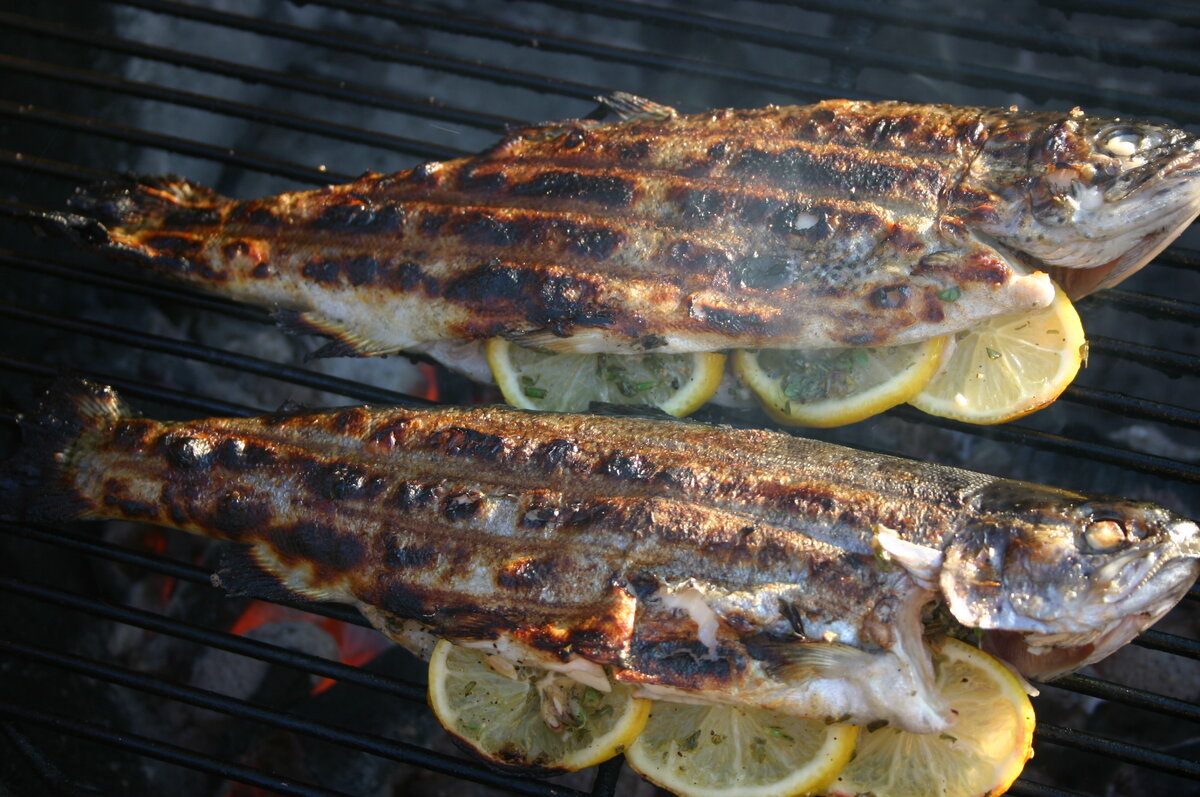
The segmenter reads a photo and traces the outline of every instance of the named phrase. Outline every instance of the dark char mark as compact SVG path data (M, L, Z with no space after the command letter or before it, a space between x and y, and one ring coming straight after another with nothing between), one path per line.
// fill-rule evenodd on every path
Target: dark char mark
M376 234L397 232L403 228L406 215L403 207L392 204L375 206L371 205L348 204L331 206L325 209L310 223L314 229L332 232L344 232L350 234Z
M385 542L385 562L389 567L402 568L424 568L436 560L438 555L434 547L427 545L414 545L405 543L402 539L394 536L389 536Z
M273 517L272 509L268 501L254 498L251 492L245 488L236 488L226 491L217 501L210 522L214 529L225 534L232 540L236 540L243 536L245 532L264 527Z
M504 565L497 574L497 582L500 586L511 589L524 589L538 587L545 583L553 574L555 566L551 560L519 559Z
M548 274L535 270L507 266L495 260L468 271L446 283L444 294L447 299L475 308L482 314L500 312L506 305L513 312L522 313L527 321L558 336L569 336L576 326L601 327L612 326L614 312L601 302L599 288L593 281L567 274Z
M442 514L447 519L453 521L474 517L479 511L483 504L483 497L479 492L467 490L454 493L446 497L442 504Z
M619 177L611 176L586 175L575 171L547 171L527 181L513 185L510 191L515 195L591 202L613 208L626 207L632 203L635 193L634 187L629 181Z
M356 467L335 463L330 465L315 467L309 473L309 488L318 495L329 500L341 500L362 497L368 482L366 472Z
M554 439L537 447L531 459L540 465L542 469L548 472L555 472L562 469L579 454L579 449L573 442L563 439Z
M438 486L405 481L399 486L395 498L396 503L402 510L411 510L428 506L436 499Z
M438 430L430 434L427 443L428 447L438 452L454 456L470 456L492 461L497 460L505 451L505 440L497 435L481 432L475 429L459 426L453 426L445 429Z
M281 557L311 562L319 574L322 569L344 572L363 565L366 555L366 549L361 540L350 534L343 534L333 527L315 522L300 522L293 526L271 530L269 541Z
M207 441L190 435L177 433L171 433L162 437L162 443L168 462L172 467L189 470L202 470L208 468L213 462L213 448Z
M654 472L653 465L646 459L639 455L631 454L617 453L605 461L602 472L606 475L622 481L638 481L648 479Z

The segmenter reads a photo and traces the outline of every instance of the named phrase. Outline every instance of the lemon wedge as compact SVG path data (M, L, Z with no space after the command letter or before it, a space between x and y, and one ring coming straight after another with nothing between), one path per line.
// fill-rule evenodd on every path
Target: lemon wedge
M492 763L543 770L573 771L598 764L624 751L644 728L651 702L634 698L630 687L615 683L607 693L536 667L519 666L443 640L437 644L430 659L428 697L436 717L446 729Z
M1055 298L1049 306L1038 312L1000 316L980 326L956 335L954 346L945 366L909 403L929 414L977 424L995 424L1019 418L1052 403L1074 379L1087 353L1085 336L1079 317L1065 293L1056 286Z
M766 413L780 424L831 427L859 421L907 401L918 394L938 369L945 339L940 337L919 343L888 347L809 350L740 350L734 353L734 369L757 395Z
M551 353L515 345L501 337L487 342L487 358L494 378L508 404L521 408L565 412L586 411L591 402L652 406L678 417L686 416L702 406L718 389L724 372L725 355L716 353L653 354L635 355Z
M935 656L938 688L955 713L956 721L945 733L917 734L889 728L860 732L853 760L835 780L826 793L832 797L853 797L864 793L880 797L976 797L1003 794L1017 777L1032 754L1034 712L1023 688L1014 675L992 656L957 640L949 639Z
M814 720L800 719L771 711L723 706L655 702L645 729L626 753L626 760L640 775L682 797L783 797L820 792L837 776L852 754L858 729Z

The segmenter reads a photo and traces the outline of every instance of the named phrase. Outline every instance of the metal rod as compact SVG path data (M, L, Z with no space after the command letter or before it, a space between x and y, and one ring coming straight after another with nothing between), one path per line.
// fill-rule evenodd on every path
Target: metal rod
M317 31L253 17L222 12L167 0L117 0L122 4L214 25L252 32L263 36L284 39L336 50L340 53L362 55L385 61L410 65L500 84L506 87L519 87L545 93L557 94L590 101L599 93L610 93L612 89L464 60L406 48L398 45L380 43L357 37L329 31Z
M268 109L264 106L224 100L207 94L198 94L149 83L139 82L91 71L77 69L0 54L0 70L65 82L123 94L148 100L168 103L301 132L431 159L448 159L468 154L462 150L292 113Z
M431 403L421 398L247 355L222 350L200 344L163 337L139 330L132 330L88 320L56 316L0 303L0 315L31 324L44 325L76 333L89 335L142 349L183 357L280 380L368 402L407 405L427 405Z
M1083 101L1102 104L1115 109L1168 116L1182 122L1200 120L1200 102L1184 98L1162 98L1081 83L1075 83L1001 69L994 66L939 60L913 54L859 47L833 39L684 10L622 0L540 0L548 5L671 28L701 31L727 40L732 39L825 57L830 59L947 80L960 84L1017 91L1041 100L1069 98L1073 102Z
M0 28L23 30L31 34L54 38L144 59L168 63L202 72L233 78L247 83L268 85L298 93L315 95L358 106L368 106L458 124L499 131L520 121L514 118L447 106L430 99L410 96L338 81L327 81L311 75L298 75L275 71L110 36L93 30L87 31L67 27L50 21L0 12Z
M1065 689L1069 691L1118 702L1150 711L1200 723L1200 705L1145 690L1101 680L1088 675L1076 673L1055 680L1042 686Z
M511 773L493 771L481 763L470 762L424 748L414 744L316 722L278 711L261 707L206 690L168 682L153 676L69 654L52 651L0 639L0 650L48 665L68 669L90 677L243 719L260 723L354 749L386 759L410 764L488 785L505 788L519 794L584 797L587 793L547 783L520 779Z
M347 174L307 168L268 157L235 151L230 148L199 143L188 139L157 133L36 107L32 105L0 101L0 115L65 129L75 133L94 135L149 147L159 148L198 158L207 159L315 185L349 181L353 177Z
M303 797L353 797L348 795L290 779L282 780L258 770L227 760L219 759L139 735L114 730L52 713L0 702L0 715L12 721L37 725L61 733L120 748L134 753L225 778L281 794Z
M870 19L881 23L924 32L935 31L961 37L1028 50L1080 57L1106 64L1122 66L1148 66L1174 72L1200 74L1200 55L1185 49L1147 46L1113 39L1071 36L1058 31L1003 24L992 17L972 18L933 11L927 7L913 7L860 0L759 0L770 4L786 5L811 11L860 19ZM1142 4L1139 18L1158 15Z
M1132 643L1146 648L1200 660L1200 641L1185 638L1152 629L1145 631L1133 640Z
M1200 778L1200 761L1194 761L1162 753L1120 741L1073 729L1039 723L1035 729L1035 740L1071 747L1083 751L1097 754L1191 779Z

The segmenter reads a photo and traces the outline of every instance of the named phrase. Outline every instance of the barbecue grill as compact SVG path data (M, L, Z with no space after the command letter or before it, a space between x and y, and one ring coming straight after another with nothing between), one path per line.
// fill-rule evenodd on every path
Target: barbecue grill
M587 115L597 95L619 88L686 109L806 102L833 96L1053 108L1159 117L1196 129L1200 115L1200 13L1195 6L1112 0L1011 0L975 3L854 0L639 2L621 0L413 3L354 0L188 0L57 1L39 4L0 2L0 267L0 435L15 439L15 419L62 368L115 385L152 417L250 413L297 401L312 404L488 400L490 394L446 373L437 373L438 395L423 394L423 374L403 359L303 362L319 341L284 337L263 313L193 292L32 233L20 215L60 207L73 186L124 171L180 173L234 196L248 197L344 180L364 170L387 171L483 149L510 123ZM343 648L297 643L304 635L344 639L365 621L344 607L296 606L270 634L247 629L248 601L227 599L209 585L216 545L138 529L0 524L0 789L16 794L146 793L166 779L186 794L342 794L445 793L445 776L516 794L613 795L641 788L619 759L565 781L524 780L489 768L446 745L425 707L420 664L396 648L358 662ZM1135 277L1078 305L1090 338L1091 364L1055 406L1017 423L975 429L901 408L851 428L818 432L824 439L1068 487L1153 499L1191 517L1200 516L1200 237L1190 232ZM1166 620L1101 666L1042 689L1034 758L1012 795L1200 793L1200 591L1195 588Z

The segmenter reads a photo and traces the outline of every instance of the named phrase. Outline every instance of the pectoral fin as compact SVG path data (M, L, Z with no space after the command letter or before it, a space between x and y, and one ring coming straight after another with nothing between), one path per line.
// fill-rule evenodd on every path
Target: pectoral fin
M630 93L617 91L608 95L596 96L597 101L606 106L622 120L659 120L671 118L677 116L677 111L673 108Z
M934 589L937 584L944 557L939 549L910 542L901 538L895 530L879 525L872 541L880 558L900 565L921 588Z
M305 359L313 359L329 357L357 357L378 356L396 352L399 347L374 341L353 330L343 322L323 315L314 311L300 311L289 309L278 309L273 314L277 325L286 332L297 334L314 334L332 338L333 340L308 355Z

